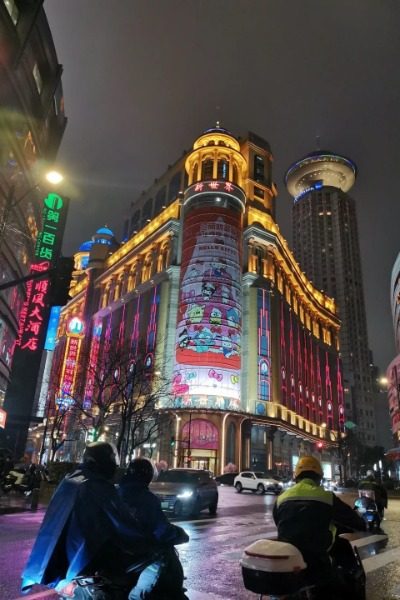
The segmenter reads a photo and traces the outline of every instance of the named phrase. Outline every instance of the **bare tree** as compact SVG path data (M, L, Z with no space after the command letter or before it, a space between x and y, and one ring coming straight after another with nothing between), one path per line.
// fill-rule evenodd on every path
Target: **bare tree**
M150 455L152 445L160 436L165 420L165 416L159 409L161 404L164 408L171 404L170 384L158 371L152 372L152 364L147 364L147 357L141 357L134 359L127 357L126 361L121 361L118 375L116 399L118 403L119 428L117 445L123 464L138 446L148 443L150 447Z
M103 355L100 364L94 363L89 360L85 361L82 355L80 359L81 364L86 365L81 377L82 381L81 390L74 393L73 404L75 412L81 416L82 426L90 430L92 440L97 441L105 431L105 429L112 415L115 411L115 406L118 401L119 389L118 385L121 362L124 358L119 348L108 347L106 352Z
M81 382L70 396L63 391L61 395L70 415L68 430L75 428L79 422L79 428L88 431L91 441L96 441L107 433L109 429L113 430L122 464L130 456L136 448L149 442L150 446L158 439L166 418L159 408L162 403L163 409L171 404L170 385L158 372L154 373L154 367L145 356L133 356L119 346L109 345L103 353L100 361L92 362L89 356L80 355L81 372L78 378Z
M45 451L44 445L47 439L46 430L50 427L48 439L49 439L49 462L54 462L57 451L64 445L66 438L66 421L70 412L70 407L66 404L60 404L54 403L47 417L46 426L43 436L43 446L41 454Z

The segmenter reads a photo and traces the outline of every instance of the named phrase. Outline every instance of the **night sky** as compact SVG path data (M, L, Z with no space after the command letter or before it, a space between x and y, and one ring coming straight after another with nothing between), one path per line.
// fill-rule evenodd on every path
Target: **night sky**
M66 113L69 120L58 158L69 181L70 209L63 252L69 255L99 227L107 223L119 238L131 202L173 163L203 130L215 124L217 119L235 135L251 130L270 141L274 157L274 178L278 186L277 219L284 236L291 242L291 200L283 184L284 171L291 163L317 148L316 136L320 137L320 147L349 156L359 168L358 180L351 192L357 203L370 346L376 363L384 370L395 354L389 291L391 270L400 247L400 206L398 195L400 111L399 36L400 6L397 0L274 0L67 0L46 0L45 5L60 62L64 67L63 81Z

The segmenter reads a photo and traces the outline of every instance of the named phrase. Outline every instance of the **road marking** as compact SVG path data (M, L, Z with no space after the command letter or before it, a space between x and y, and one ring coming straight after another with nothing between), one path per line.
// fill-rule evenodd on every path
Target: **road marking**
M387 541L387 537L386 535L374 534L376 535L372 535L364 537L357 538L351 541L350 543L358 548L362 548L362 547L374 544L381 542Z
M215 542L223 540L227 542L233 539L238 539L238 533L231 528L230 530L213 536L212 532L201 532L201 535L198 534L190 539L194 543L198 543L202 542L206 539L210 539L210 541ZM257 539L261 539L264 537L268 537L268 534L272 532L276 532L276 527L264 527L262 528L258 525L250 528L246 528L246 531L245 535L241 535L239 540L241 543L245 540L255 537Z
M367 558L362 561L364 566L365 572L368 573L383 567L392 562L398 561L400 558L400 547L396 547L398 548L391 549Z

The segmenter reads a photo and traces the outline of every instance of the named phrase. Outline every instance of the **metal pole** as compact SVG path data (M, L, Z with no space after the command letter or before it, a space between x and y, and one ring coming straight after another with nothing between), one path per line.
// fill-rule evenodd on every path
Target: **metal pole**
M189 428L188 447L188 462L191 463L191 422L192 414L190 410L189 415Z

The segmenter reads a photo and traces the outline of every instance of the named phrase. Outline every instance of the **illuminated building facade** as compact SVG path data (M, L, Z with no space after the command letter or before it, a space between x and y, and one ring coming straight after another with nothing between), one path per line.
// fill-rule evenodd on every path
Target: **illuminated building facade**
M288 190L294 199L292 213L294 254L306 276L319 288L335 299L341 324L340 335L340 344L346 393L345 398L346 419L357 424L356 434L364 444L372 446L377 444L374 405L374 383L371 378L370 355L368 340L355 202L348 194L356 178L356 166L351 160L328 151L317 151L296 162L288 169L285 179Z
M388 391L389 411L391 422L391 427L395 446L399 448L399 452L395 459L400 460L400 253L397 257L392 270L390 292L390 299L392 312L394 333L395 339L395 344L397 355L390 364L387 369Z
M58 61L47 19L40 0L25 2L7 0L0 3L0 36L1 42L0 65L0 266L2 284L19 278L27 274L34 259L36 239L39 231L43 230L42 212L43 194L38 192L39 170L46 162L53 161L61 141L66 123L64 112L61 78L62 68ZM11 376L12 360L16 341L18 337L19 317L24 303L27 299L25 286L21 283L0 292L0 409L3 405Z
M117 248L107 245L113 237L101 231L75 255L75 271L71 289L72 299L62 311L52 379L52 396L58 398L65 390L65 372L90 408L94 391L92 379L84 377L85 366L69 359L71 318L82 324L82 344L86 347L85 360L101 369L105 354L112 348L127 347L133 362L142 355L150 373L159 374L169 382L169 397L160 398L159 409L169 418L169 431L157 441L154 457L165 460L171 465L201 467L220 473L229 462L241 468L253 467L289 473L301 452L317 452L317 443L323 441L323 452L334 446L339 432L331 432L337 425L343 432L344 402L338 342L339 322L333 300L313 287L298 266L275 221L276 190L271 177L272 156L268 143L251 132L241 141L219 126L202 133L189 151L134 204L131 219L126 223L124 243ZM106 434L111 437L118 434L118 407Z

